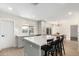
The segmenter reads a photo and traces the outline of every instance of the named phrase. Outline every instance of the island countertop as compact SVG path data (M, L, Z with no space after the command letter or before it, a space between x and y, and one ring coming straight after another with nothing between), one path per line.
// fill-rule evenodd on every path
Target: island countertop
M41 46L47 44L47 39L56 38L53 36L48 36L44 35L46 36L38 36L28 37L24 37L24 40L26 40L37 45Z

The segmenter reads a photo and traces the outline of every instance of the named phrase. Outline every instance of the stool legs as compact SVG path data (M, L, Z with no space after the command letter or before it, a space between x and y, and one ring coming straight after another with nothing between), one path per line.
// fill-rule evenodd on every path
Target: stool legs
M65 50L63 45L64 56L65 54Z
M45 51L45 56L47 56L47 51Z

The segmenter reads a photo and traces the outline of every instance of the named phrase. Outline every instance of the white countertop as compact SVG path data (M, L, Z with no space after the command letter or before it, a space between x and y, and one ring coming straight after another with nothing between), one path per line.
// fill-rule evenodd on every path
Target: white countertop
M51 36L35 36L33 37L24 37L24 39L29 41L40 46L45 45L43 44L47 44L47 39L54 38L55 40L55 37Z

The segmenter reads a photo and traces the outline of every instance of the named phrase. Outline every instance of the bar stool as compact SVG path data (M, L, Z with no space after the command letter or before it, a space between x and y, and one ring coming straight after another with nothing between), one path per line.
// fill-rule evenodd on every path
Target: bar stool
M58 51L59 41L58 39L56 40L51 43L51 47L52 47L48 52L48 53L51 52L51 55L54 56L54 55L57 56L58 55Z
M64 53L65 56L65 50L64 45L63 41L64 43L64 35L61 35L61 39L60 37L61 41L61 47Z
M65 54L64 43L63 44L64 36L65 35L61 35L59 41L58 49L57 50L60 56L61 56L63 55L62 50L64 52L64 56Z
M53 40L54 39L48 39L47 41L47 45L45 45L41 46L41 49L45 51L45 56L48 56L48 53L47 52L52 48L51 43Z
M43 45L42 47L41 45L41 49L45 51L45 55L43 56L48 56L47 52L51 49L51 46L47 45Z
M47 52L51 52L52 54L53 56L55 52L56 57L59 53L60 56L64 55L62 53L62 38L61 40L59 35L57 38L56 36L56 40L51 43L52 48Z

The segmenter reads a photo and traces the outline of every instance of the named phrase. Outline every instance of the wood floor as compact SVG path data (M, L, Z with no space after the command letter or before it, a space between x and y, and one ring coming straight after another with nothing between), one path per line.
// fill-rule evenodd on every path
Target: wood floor
M78 46L78 42L74 41L66 41L64 42L65 46L66 55L64 56L79 56ZM0 52L0 56L23 56L24 54L24 48L7 48L9 49L5 49L1 51Z
M75 41L66 41L64 42L66 54L65 56L79 56L79 47L78 46L79 42Z
M8 48L6 49L2 49L4 50L0 51L0 56L23 56L24 55L24 51L23 48Z

